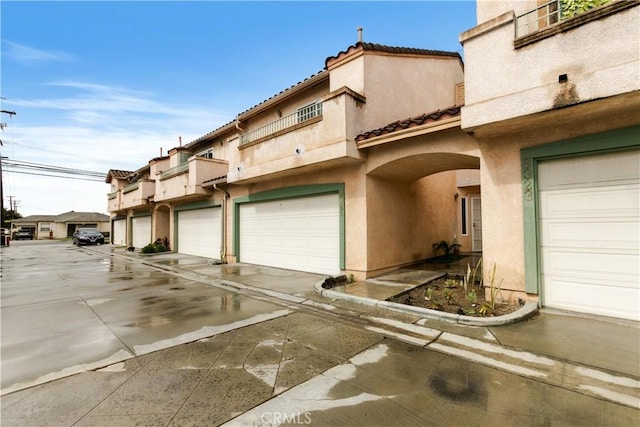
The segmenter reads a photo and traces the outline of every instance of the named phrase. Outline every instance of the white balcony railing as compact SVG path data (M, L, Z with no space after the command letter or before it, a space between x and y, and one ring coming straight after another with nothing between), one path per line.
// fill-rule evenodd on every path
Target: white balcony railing
M521 37L558 23L564 20L581 14L589 10L611 3L612 0L574 0L570 1L564 0L551 0L524 14L517 16L516 20L515 37Z
M283 117L266 125L247 132L240 137L240 145L246 144L279 132L318 117L322 116L322 101L317 101L300 108L294 113Z

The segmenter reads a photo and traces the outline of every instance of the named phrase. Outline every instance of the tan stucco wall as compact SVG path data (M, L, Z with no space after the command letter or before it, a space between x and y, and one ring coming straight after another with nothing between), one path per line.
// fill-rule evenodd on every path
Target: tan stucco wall
M417 194L423 194L422 201L415 213L421 226L418 230L422 229L424 234L427 239L422 246L426 257L439 254L434 253L432 247L433 243L444 240L450 243L457 242L462 244L459 238L458 203L454 196L456 192L456 171L447 171L425 177L415 183ZM463 252L470 251L470 247L465 245L459 250Z
M640 7L635 7L583 25L557 35L543 39L519 49L514 49L514 22L509 22L467 40L463 40L466 64L465 73L465 104L462 117L462 129L471 129L485 124L554 109L567 103L574 104L640 90L640 57L638 49L640 42ZM560 74L567 74L568 82L559 84ZM485 3L480 1L479 8Z
M379 55L365 55L365 94L367 101L364 106L360 132L367 131L395 121L454 106L455 102L455 85L463 81L463 74L461 62L455 58L439 57L435 58L415 57L402 57Z

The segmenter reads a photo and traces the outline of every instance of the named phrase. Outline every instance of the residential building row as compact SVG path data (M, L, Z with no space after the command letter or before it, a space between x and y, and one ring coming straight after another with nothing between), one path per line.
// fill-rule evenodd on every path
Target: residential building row
M21 218L14 219L10 221L11 226L10 233L12 240L18 231L25 231L29 232L32 238L37 240L48 239L61 239L73 236L74 232L80 228L96 228L108 237L110 232L111 224L109 215L93 212L80 212L71 211L56 215L31 215Z
M326 59L323 70L241 113L234 120L131 171L110 170L106 181L112 185L108 198L113 244L139 248L159 238L168 238L172 250L231 263L242 262L330 275L345 274L362 280L433 256L433 243L442 240L461 244L461 251L482 253L485 267L495 265L505 299L534 299L544 306L640 321L640 113L639 2L613 1L576 15L565 12L560 1L477 1L478 25L460 35L466 61L456 52L385 46L361 41Z

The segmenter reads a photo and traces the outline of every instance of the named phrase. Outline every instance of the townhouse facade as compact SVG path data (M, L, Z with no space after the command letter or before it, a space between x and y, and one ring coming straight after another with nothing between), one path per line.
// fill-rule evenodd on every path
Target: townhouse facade
M242 262L332 275L346 274L362 280L434 256L432 243L443 240L462 244L461 251L481 253L486 272L496 265L496 282L502 282L501 298L537 300L540 306L640 321L640 108L639 1L594 2L587 10L568 10L564 1L477 0L478 25L460 35L466 64L457 53L393 47L359 42L325 61L324 70L237 115L235 120L150 162L136 171L110 170L107 180L113 186L109 198L114 243L138 248L156 239L167 237L173 251L214 258L227 263Z
M477 188L479 163L475 141L460 130L461 85L463 81L463 65L459 53L395 47L359 42L325 61L324 70L237 115L235 120L183 146L175 148L136 171L110 170L107 180L113 188L109 196L109 210L112 214L114 243L139 248L156 239L168 237L172 250L230 262L244 262L330 275L345 274L363 279L431 256L433 241L458 239L451 216L438 225L428 211L456 216L455 198L459 168L462 188ZM400 123L406 117L414 118L397 126L407 129L421 129L422 137L415 141L384 139L385 131L369 132L387 123ZM428 175L448 170L447 187L431 182ZM447 207L437 205L442 193L446 193Z
M564 2L560 1L494 1L478 0L477 6L478 25L459 36L465 53L465 105L462 110L462 129L478 140L481 162L481 182L483 193L483 256L486 266L497 265L497 270L511 289L519 289L546 307L640 321L640 76L640 7L637 1Z

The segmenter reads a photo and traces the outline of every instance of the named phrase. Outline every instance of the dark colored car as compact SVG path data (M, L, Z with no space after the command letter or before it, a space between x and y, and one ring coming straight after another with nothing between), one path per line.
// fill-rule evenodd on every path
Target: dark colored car
M33 240L33 233L29 230L21 230L14 233L13 240Z
M83 245L104 244L105 239L103 234L99 230L95 228L78 228L73 235L73 244L78 246Z

